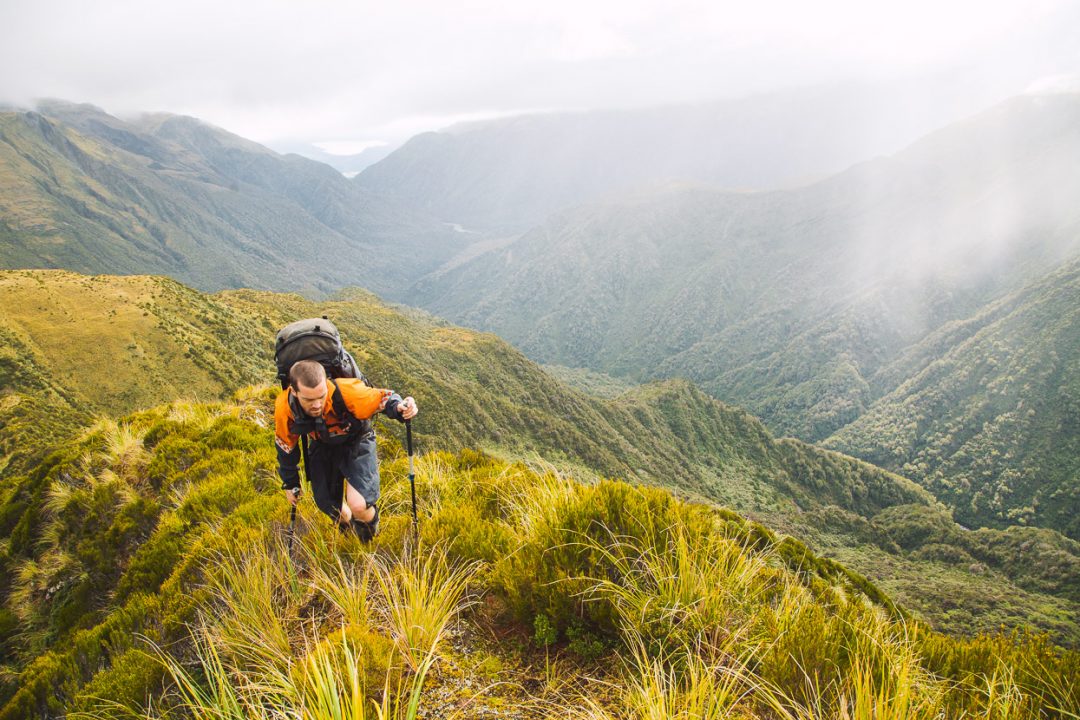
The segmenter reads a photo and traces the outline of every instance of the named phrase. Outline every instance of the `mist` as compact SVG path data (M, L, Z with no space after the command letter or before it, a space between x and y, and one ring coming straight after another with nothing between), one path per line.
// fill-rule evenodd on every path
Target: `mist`
M956 118L1050 78L1080 74L1077 42L1080 8L1064 0L1025 3L921 0L893 5L836 0L813 4L777 2L735 7L704 2L493 3L352 3L238 2L223 6L203 0L146 4L125 0L89 4L67 0L9 0L0 7L0 102L28 105L42 96L92 103L120 116L155 110L188 114L275 148L318 146L332 150L374 144L398 146L412 135L458 123L542 111L625 109L700 102L847 82L906 88L914 111L948 104Z

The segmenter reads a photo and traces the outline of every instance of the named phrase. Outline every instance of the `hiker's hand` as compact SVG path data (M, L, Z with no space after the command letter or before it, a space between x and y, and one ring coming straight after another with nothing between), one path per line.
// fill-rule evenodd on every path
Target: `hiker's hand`
M297 504L300 494L300 489L298 488L284 490L285 491L287 498L291 505L295 506Z
M415 400L411 397L407 397L398 404L398 411L404 420L410 420L418 414L418 408Z

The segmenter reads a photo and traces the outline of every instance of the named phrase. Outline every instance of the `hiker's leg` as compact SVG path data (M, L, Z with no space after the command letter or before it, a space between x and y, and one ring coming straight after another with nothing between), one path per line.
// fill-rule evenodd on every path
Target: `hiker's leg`
M341 518L342 479L329 447L320 443L311 443L309 447L308 460L308 468L311 475L310 481L313 498L318 508L337 523L348 523L349 518Z
M374 516L374 509L368 505L364 498L351 484L347 484L346 491L346 505L350 511L352 518L365 522L369 522Z
M346 502L354 519L370 523L375 517L375 505L380 495L380 483L374 434L372 433L350 445L341 468L346 479Z

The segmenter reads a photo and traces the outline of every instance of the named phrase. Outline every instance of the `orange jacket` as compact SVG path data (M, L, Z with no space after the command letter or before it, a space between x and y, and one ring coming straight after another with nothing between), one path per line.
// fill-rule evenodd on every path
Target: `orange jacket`
M338 418L334 410L334 394L340 393L346 407L356 420L367 420L380 411L386 410L393 415L400 397L390 390L367 387L360 379L341 378L328 381L329 392L323 405L322 417L330 435L346 435L341 418ZM293 425L298 418L294 417L290 404L291 388L287 388L278 395L275 406L275 436L276 444L283 453L290 454L296 449L300 436L293 431ZM314 433L309 433L309 437L314 437ZM388 403L394 406L388 408Z

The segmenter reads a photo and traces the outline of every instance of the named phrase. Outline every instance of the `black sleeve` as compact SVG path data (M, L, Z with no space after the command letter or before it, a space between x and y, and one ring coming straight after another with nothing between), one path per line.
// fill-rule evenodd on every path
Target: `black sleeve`
M274 444L277 450L278 462L278 473L282 481L281 489L288 490L300 487L300 480L298 467L301 455L299 442L296 447L290 452L284 451L280 445Z
M398 405L402 402L401 396L396 393L392 393L388 399L383 410L383 413L390 418L404 423L404 419L401 415L398 409Z

